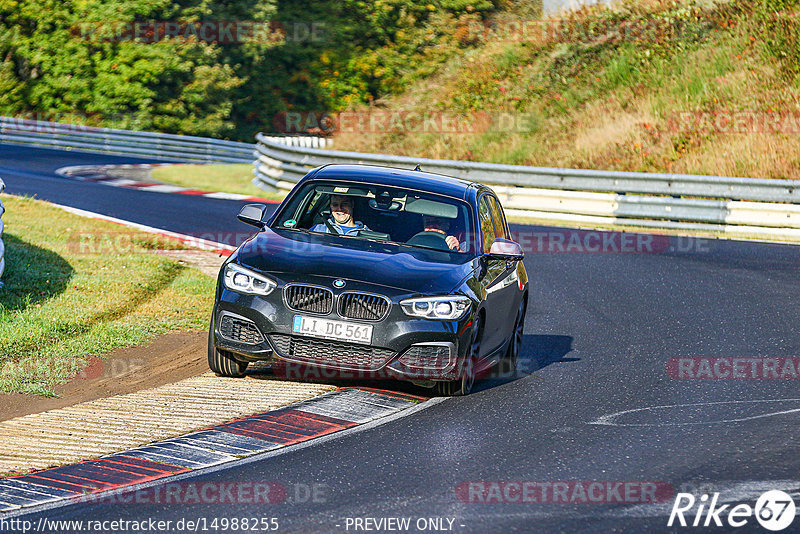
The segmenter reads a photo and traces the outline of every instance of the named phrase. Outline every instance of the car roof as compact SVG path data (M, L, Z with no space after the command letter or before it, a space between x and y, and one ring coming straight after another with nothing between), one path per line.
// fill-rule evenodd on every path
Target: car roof
M453 177L428 172L370 165L332 164L321 167L303 179L302 182L313 179L345 180L356 183L374 183L401 188L415 189L467 200L469 189L481 186L473 182Z

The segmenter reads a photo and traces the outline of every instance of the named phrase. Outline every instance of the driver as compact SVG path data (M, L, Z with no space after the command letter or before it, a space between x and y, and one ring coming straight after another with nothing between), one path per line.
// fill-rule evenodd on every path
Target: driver
M357 235L359 230L370 230L362 222L354 220L354 202L352 197L344 195L331 195L329 200L331 213L332 217L328 219L327 223L320 223L311 227L311 231L326 233L335 233L343 235Z
M450 249L456 252L466 252L466 244L461 244L457 237L448 234L450 227L450 220L445 218L428 215L424 215L423 218L424 232L433 232L441 234L444 238L447 245Z

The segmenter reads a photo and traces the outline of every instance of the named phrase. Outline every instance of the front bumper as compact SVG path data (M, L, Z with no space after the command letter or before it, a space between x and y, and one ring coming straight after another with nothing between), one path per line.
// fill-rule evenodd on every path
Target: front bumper
M231 353L243 361L277 360L277 367L284 367L287 376L302 377L304 373L326 378L344 378L426 380L455 380L461 376L470 339L471 313L457 321L441 321L410 317L402 311L399 301L410 296L407 292L348 281L346 292L360 292L385 295L392 303L387 317L379 321L356 320L340 316L335 303L341 292L334 289L334 304L329 314L317 314L289 309L283 297L284 282L267 296L245 295L220 287L213 317L213 341L217 348ZM372 343L367 345L297 335L291 331L295 315L310 316L373 326ZM307 280L309 284L331 288L330 280ZM231 328L232 323L237 325L238 330Z

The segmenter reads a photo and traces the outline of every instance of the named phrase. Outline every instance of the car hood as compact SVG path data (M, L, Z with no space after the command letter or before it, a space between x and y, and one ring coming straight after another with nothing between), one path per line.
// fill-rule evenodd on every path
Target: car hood
M386 286L411 292L427 293L451 291L475 269L476 265L472 259L465 255L421 249L371 241L323 234L311 234L288 230L274 230L267 228L246 241L238 251L234 259L244 265L265 273L291 273L293 282L304 275L325 276Z

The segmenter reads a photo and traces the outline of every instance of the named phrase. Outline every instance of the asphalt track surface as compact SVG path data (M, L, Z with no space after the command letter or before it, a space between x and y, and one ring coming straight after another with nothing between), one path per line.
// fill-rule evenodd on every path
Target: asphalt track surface
M277 517L281 532L357 532L348 518L409 517L413 528L419 518L452 518L454 532L592 532L699 531L703 528L667 529L672 497L657 505L632 502L472 503L455 489L471 481L651 481L696 494L719 492L730 502L754 502L761 492L778 488L796 496L800 488L800 390L797 379L672 379L666 368L671 357L800 357L800 248L783 245L681 238L671 240L671 248L654 253L529 252L525 259L532 290L518 380L486 380L473 395L436 402L407 416L285 452L194 475L188 482L279 482L288 488L290 499L278 505L85 503L29 514L25 519L122 520ZM234 217L241 203L113 188L55 177L53 169L70 164L133 162L133 158L0 146L0 172L9 193L25 194L178 232L246 232ZM518 230L533 234L560 230L521 226ZM310 487L318 488L317 499L304 498ZM741 531L760 530L754 518ZM799 519L785 532L800 530Z
M212 234L231 227L235 233L248 230L235 219L242 202L196 197L188 195L160 194L80 181L56 175L55 170L66 166L77 165L143 163L165 162L167 160L147 159L72 151L61 151L0 144L0 176L6 183L6 193L18 195L31 195L41 199L146 225L192 235Z

